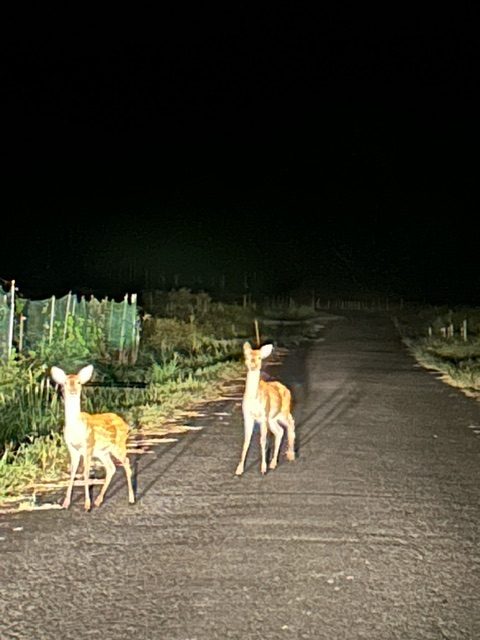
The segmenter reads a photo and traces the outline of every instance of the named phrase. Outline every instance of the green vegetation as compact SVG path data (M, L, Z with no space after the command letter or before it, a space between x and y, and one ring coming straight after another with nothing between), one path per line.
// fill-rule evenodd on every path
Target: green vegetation
M270 305L263 308L262 312L265 317L273 319L278 319L288 321L297 320L301 321L310 319L315 317L319 313L312 306L304 305L296 305L291 303L286 306L278 306Z
M38 482L45 484L49 482L58 482L66 472L68 465L68 453L64 444L62 435L58 433L53 433L49 435L36 438L30 437L15 449L11 444L6 446L0 459L0 499L19 496L33 489Z
M404 342L418 362L426 368L440 372L446 382L461 389L469 395L480 397L480 308L460 308L452 309L433 307L424 307L420 309L407 311L396 317L396 324Z

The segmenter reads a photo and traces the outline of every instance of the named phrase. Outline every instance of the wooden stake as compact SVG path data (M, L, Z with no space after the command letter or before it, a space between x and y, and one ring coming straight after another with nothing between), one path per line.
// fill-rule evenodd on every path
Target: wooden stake
M255 330L256 336L257 347L260 347L261 343L260 342L260 337L258 320L256 318L254 321L255 326Z

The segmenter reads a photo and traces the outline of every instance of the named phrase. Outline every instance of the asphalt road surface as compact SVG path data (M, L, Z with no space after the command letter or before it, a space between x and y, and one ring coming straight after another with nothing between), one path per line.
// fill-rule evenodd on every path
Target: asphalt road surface
M404 349L388 316L359 315L331 323L320 340L289 354L282 365L268 371L293 387L299 456L291 463L283 457L277 470L260 476L258 440L253 441L244 476L234 477L243 438L239 401L229 400L214 404L194 424L205 428L182 435L176 443L159 445L153 454L136 459L138 503L129 507L123 473L119 469L103 506L86 515L82 509L82 489L76 487L71 510L51 510L3 516L0 522L0 639L122 640L329 639L409 640L480 639L480 434L480 404L418 367Z

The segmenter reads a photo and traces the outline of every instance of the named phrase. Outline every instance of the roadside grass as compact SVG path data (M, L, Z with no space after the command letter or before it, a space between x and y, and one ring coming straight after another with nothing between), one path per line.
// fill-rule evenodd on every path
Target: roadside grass
M12 501L17 501L22 498L28 501L28 496L34 494L35 488L38 484L44 485L50 483L56 483L63 479L68 477L66 470L68 466L68 453L61 434L55 433L35 438L29 438L16 448L7 445L0 460L0 507Z
M411 310L395 318L395 323L404 343L418 363L425 368L439 372L446 383L461 390L467 395L480 399L480 310L476 308L445 309L433 307L426 307L416 310ZM464 325L468 328L466 337L462 332Z
M315 317L319 313L310 305L290 305L280 306L266 305L261 308L262 317L263 316L270 319L287 320L307 320Z
M461 389L468 395L480 397L480 341L468 345L452 342L444 345L436 340L421 339L415 340L405 338L404 342L419 364L428 369L437 371L442 374L442 379L450 385Z

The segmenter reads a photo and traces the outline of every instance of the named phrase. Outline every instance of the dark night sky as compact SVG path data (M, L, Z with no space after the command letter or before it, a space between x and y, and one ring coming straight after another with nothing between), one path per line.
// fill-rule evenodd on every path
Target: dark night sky
M420 13L403 5L387 14L363 9L344 14L295 8L258 9L239 4L222 12L179 9L178 15L63 14L43 6L40 13L4 21L1 49L2 190L0 278L17 280L21 290L34 296L89 287L111 295L143 286L146 272L151 285L160 274L210 275L225 273L232 283L246 271L262 275L264 285L276 290L316 287L320 292L380 291L428 301L480 303L476 178L478 140L477 71L469 13Z

